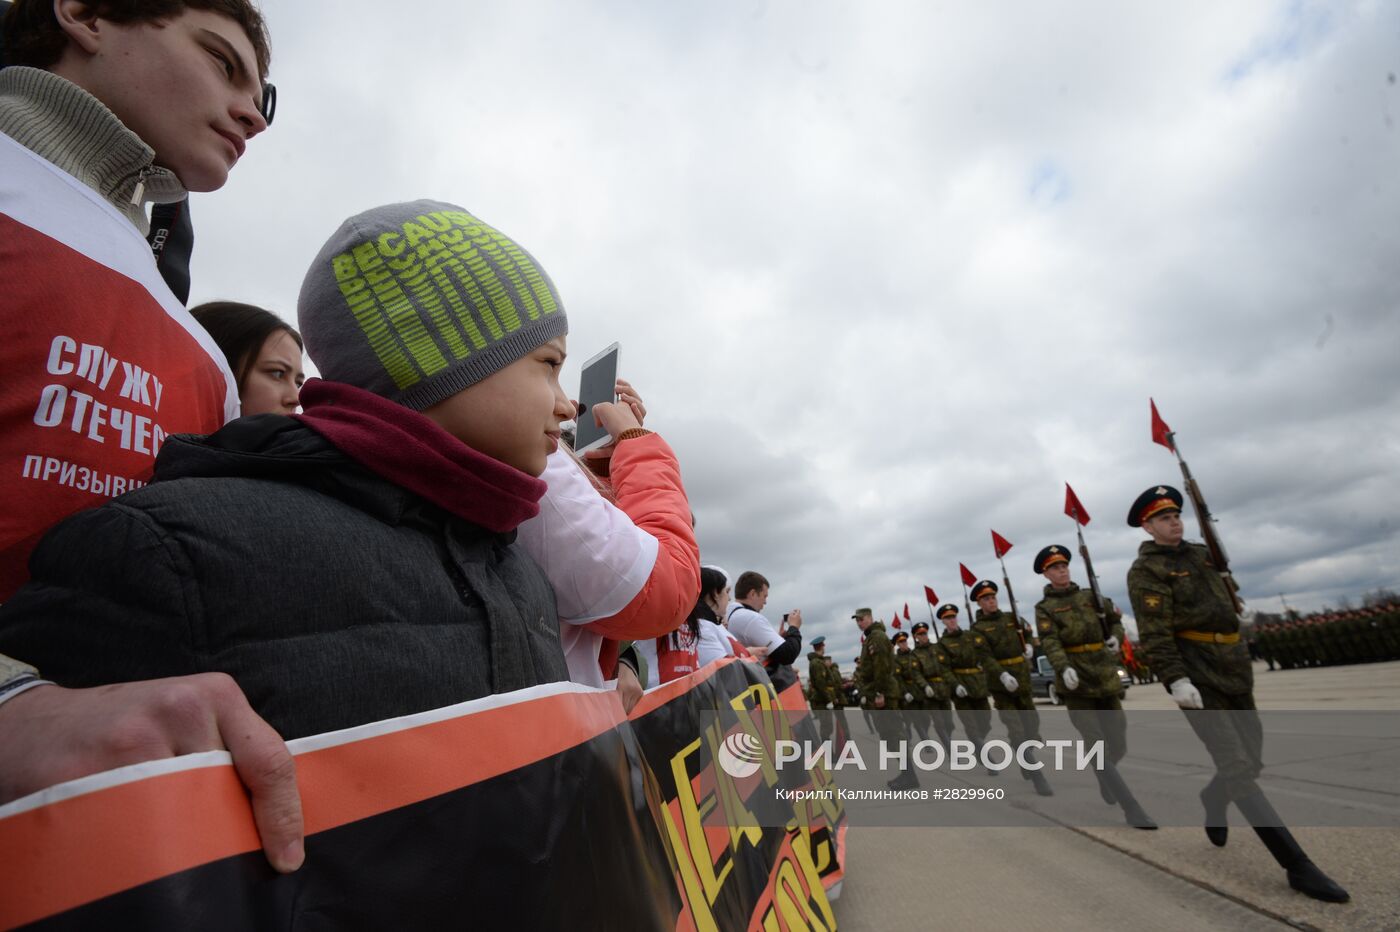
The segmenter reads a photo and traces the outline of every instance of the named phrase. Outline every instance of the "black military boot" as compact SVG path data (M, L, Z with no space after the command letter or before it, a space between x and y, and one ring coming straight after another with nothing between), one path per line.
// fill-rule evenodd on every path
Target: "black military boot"
M1228 802L1223 781L1217 774L1198 795L1205 809L1205 832L1210 842L1217 847L1226 846L1228 838L1228 821L1227 816Z
M1104 779L1102 772L1095 770L1094 775L1098 784L1101 796L1104 802L1108 805L1116 805L1117 801L1108 785Z
M1023 778L1031 781L1037 794L1043 797L1053 796L1054 792L1043 774L1043 768L1032 769L1023 767L1020 772ZM1028 752L1025 756L1030 764L1040 763L1033 752Z
M1102 781L1110 790L1123 810L1126 822L1133 827L1145 830L1155 830L1159 827L1144 811L1127 786L1114 764L1106 762L1102 773Z
M1321 901L1341 903L1348 902L1350 898L1346 890L1332 880L1311 861L1286 827L1282 826L1280 818L1261 791L1236 801L1236 805L1245 816L1279 865L1285 868L1290 887L1310 897Z
M905 790L918 788L920 785L917 775L912 768L908 768L901 771L901 773L892 780L887 781L887 786L892 790Z
M1049 797L1055 795L1053 790L1041 770L1034 770L1029 772L1029 778L1033 785L1037 794L1043 797Z

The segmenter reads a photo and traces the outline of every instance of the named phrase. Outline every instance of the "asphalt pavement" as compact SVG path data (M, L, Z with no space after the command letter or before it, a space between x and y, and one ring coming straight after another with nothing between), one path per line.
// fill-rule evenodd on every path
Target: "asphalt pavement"
M1394 743L1362 751L1332 734L1337 719L1322 715L1288 717L1298 734L1270 738L1269 723L1278 719L1266 715L1266 771L1261 783L1281 810L1309 811L1321 800L1350 815L1349 827L1296 826L1293 833L1315 862L1351 892L1350 904L1321 904L1289 889L1283 872L1232 808L1230 844L1217 850L1198 827L1166 827L1151 833L1078 816L1096 803L1092 798L1076 799L1073 787L1050 800L1038 800L1014 774L1000 777L1018 811L1032 814L1030 827L916 828L853 825L848 831L846 879L834 910L842 930L954 929L1128 929L1135 930L1256 929L1395 930L1400 928L1400 802ZM1400 662L1389 663L1270 672L1263 663L1256 665L1256 702L1261 710L1400 710ZM1130 734L1124 776L1146 802L1157 780L1197 789L1209 778L1209 767L1171 762L1149 736ZM1175 709L1160 684L1133 686L1124 704L1127 710Z

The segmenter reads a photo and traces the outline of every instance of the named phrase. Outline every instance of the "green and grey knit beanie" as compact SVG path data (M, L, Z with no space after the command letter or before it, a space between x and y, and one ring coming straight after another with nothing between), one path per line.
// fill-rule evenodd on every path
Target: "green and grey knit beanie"
M324 378L371 391L416 411L448 398L568 331L566 316L555 287L540 265L517 243L459 207L429 199L378 207L347 219L320 250L304 280L298 301L298 323L308 354Z

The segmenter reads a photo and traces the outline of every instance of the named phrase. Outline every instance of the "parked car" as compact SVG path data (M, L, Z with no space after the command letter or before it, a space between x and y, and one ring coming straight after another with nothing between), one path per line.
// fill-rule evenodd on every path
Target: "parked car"
M1058 688L1054 671L1047 656L1040 654L1035 657L1035 661L1030 674L1033 696L1047 698L1053 705L1062 705L1063 701ZM1123 667L1119 667L1117 672L1125 694L1132 684L1131 678Z

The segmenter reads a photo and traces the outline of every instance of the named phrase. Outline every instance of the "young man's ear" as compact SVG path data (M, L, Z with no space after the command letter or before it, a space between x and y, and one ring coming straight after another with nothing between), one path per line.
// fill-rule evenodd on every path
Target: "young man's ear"
M72 42L89 55L96 54L100 45L100 30L99 19L94 9L84 0L54 0L54 14L60 27Z

